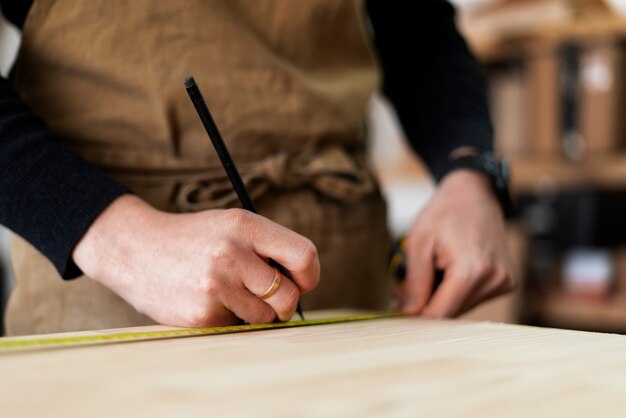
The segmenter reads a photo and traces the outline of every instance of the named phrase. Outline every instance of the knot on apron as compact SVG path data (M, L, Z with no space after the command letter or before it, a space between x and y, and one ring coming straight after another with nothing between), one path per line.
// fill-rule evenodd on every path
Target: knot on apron
M242 166L240 174L252 198L257 199L272 189L281 190L292 190L304 187L309 187L330 198L342 202L355 202L375 191L375 183L364 162L364 158L352 157L343 149L337 146L326 146L320 150L307 152L293 156L285 152L279 152L252 164ZM195 211L236 206L238 199L224 170L220 169L188 178L180 185L176 197L177 207L183 211Z

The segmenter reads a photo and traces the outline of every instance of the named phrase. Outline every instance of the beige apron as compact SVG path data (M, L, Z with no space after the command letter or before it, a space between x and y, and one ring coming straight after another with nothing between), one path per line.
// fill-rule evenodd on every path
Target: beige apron
M385 261L388 244L384 203L365 163L365 120L368 101L378 85L379 73L363 29L361 3L349 0L159 0L37 0L27 17L16 68L16 86L21 95L48 123L64 144L132 189L139 196L161 210L179 212L239 206L235 196L181 82L187 75L195 76L261 214L310 238L318 248L322 269L320 287L302 299L304 309L339 307L383 308L388 301ZM15 236L11 257L17 282L10 299L6 325L9 334L41 333L128 326L152 323L108 289L87 278L63 282L49 261L21 238Z

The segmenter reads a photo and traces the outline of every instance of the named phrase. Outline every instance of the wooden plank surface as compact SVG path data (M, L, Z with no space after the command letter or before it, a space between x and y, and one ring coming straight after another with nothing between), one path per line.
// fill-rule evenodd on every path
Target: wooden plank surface
M50 350L0 355L0 417L194 416L317 417L345 416L352 417L382 416L387 417L591 417L623 416L626 410L626 337L622 336L465 321L431 320L404 317L361 322L237 334Z

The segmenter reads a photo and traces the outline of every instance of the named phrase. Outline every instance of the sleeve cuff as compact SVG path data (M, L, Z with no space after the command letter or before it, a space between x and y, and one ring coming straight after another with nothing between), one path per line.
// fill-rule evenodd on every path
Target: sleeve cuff
M456 120L452 119L447 124L441 135L446 139L444 140L436 141L446 146L440 149L433 158L427 159L426 163L436 181L440 182L446 173L449 160L449 155L456 149L463 147L472 147L482 151L488 151L493 152L492 130L490 126L481 121L470 119L466 119Z

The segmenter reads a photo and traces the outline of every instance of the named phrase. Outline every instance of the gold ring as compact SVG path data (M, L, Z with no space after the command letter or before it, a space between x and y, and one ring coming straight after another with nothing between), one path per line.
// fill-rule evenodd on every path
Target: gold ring
M273 268L275 272L274 280L270 287L262 294L257 296L262 299L266 299L270 297L275 293L279 286L281 281L281 275L279 271L275 268Z

